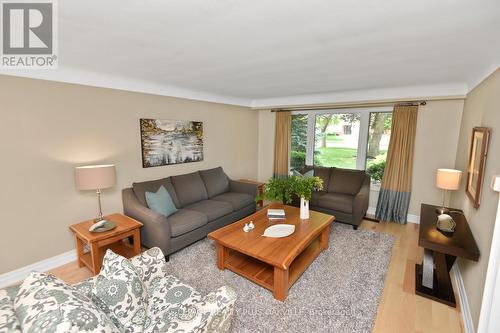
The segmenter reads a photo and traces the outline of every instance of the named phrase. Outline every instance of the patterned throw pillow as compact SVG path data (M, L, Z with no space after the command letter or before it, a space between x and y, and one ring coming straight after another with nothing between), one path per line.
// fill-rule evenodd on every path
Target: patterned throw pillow
M166 276L166 263L164 255L162 251L157 247L153 247L142 253L141 254L130 259L138 274L147 289L148 293L151 294L151 290L153 285L157 285L162 278Z
M21 328L20 323L15 313L14 308L13 300L8 294L7 290L3 289L0 292L0 332L5 333L14 333L21 332Z
M24 281L21 285L17 295L14 300L14 308L21 325L23 332L119 332L115 325L85 296L81 294L75 289L53 276L44 273L32 272Z
M101 271L96 278L92 291L95 296L93 300L103 311L107 313L116 326L126 332L142 332L145 325L148 325L147 309L148 299L148 295L145 287L137 271L129 260L116 254L110 250L107 250L103 263Z

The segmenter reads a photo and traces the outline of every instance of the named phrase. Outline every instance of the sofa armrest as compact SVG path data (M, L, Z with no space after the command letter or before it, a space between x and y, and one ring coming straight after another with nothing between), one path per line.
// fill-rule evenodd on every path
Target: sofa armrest
M245 182L237 181L229 179L230 189L230 191L235 192L248 194L255 198L257 195L257 186L258 185Z
M169 255L171 252L171 227L167 217L152 210L140 203L131 188L127 188L122 191L123 206L124 208L124 214L137 220L143 223L143 227L141 229L141 242L147 247L159 247L165 255Z
M366 175L362 185L359 191L355 196L353 202L353 220L354 224L359 225L361 221L365 215L369 205L369 200L370 188L371 180L369 175Z
M208 332L226 333L230 331L231 323L234 313L235 303L237 296L234 290L227 286L223 286L214 292L210 293L200 300L200 302L198 306L203 319L197 327L193 329L193 332L203 333Z

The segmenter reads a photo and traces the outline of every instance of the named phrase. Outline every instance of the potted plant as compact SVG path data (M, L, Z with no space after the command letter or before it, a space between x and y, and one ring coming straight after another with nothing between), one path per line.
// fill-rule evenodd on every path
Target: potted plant
M290 176L292 177L280 178L270 178L267 184L265 185L262 197L257 197L257 200L279 201L286 205L293 201L293 196L295 195L300 198L300 219L309 219L309 200L311 199L313 190L321 190L323 187L323 181L318 177Z
M300 199L300 219L309 219L309 200L311 199L313 191L322 190L323 186L323 182L320 178L316 176L310 177L299 176L291 177L292 181L291 185L293 194L297 195Z

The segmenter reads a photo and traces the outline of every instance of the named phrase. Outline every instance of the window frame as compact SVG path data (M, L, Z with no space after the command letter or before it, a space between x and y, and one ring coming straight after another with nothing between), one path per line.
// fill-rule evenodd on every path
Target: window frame
M361 170L365 170L366 164L366 158L368 145L369 131L370 114L378 112L393 112L393 107L389 106L382 107L349 108L334 109L306 110L299 110L290 112L293 115L307 115L307 129L306 152L306 165L313 165L314 160L313 159L315 140L315 134L316 116L326 114L342 114L353 113L360 114L360 128L359 132L356 165L356 169Z

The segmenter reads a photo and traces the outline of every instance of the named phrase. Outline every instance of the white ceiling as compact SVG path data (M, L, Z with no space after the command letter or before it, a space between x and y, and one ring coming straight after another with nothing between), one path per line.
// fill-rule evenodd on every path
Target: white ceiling
M295 103L313 98L317 100L345 98L356 99L384 92L389 96L422 94L429 91L434 94L463 94L500 65L500 0L406 0L190 0L59 0L59 69L4 73L183 97L255 106Z

